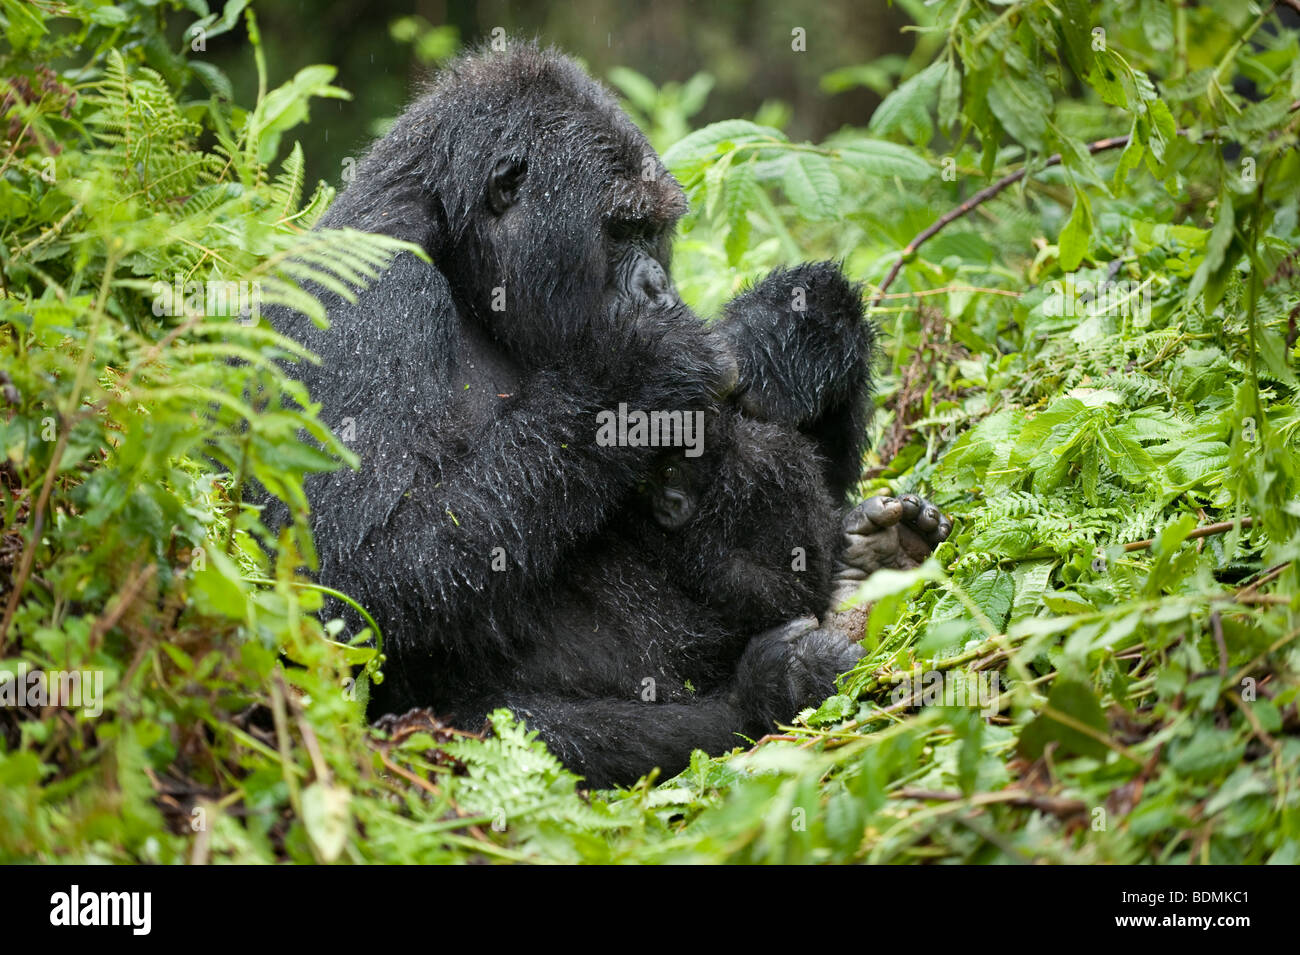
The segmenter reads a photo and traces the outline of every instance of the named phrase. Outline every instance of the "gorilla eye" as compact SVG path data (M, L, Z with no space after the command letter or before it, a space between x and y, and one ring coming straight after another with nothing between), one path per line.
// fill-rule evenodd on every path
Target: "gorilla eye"
M679 474L678 469L672 465L665 465L660 472L660 479L663 484L670 485L677 481Z
M620 242L642 240L651 240L655 238L656 230L654 226L649 220L637 218L617 218L609 220L605 230L613 240Z
M494 215L500 215L517 202L521 184L527 172L527 159L516 156L508 156L499 159L489 176L486 192L487 204Z

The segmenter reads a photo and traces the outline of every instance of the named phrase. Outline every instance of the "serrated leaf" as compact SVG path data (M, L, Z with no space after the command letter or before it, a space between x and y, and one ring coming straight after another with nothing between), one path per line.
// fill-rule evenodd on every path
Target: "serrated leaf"
M946 61L939 60L901 84L883 100L874 112L867 127L879 136L899 131L915 144L923 145L929 142L933 132L929 110L946 66Z
M1233 205L1230 195L1225 191L1220 194L1217 214L1215 224L1206 243L1204 256L1188 287L1187 295L1188 299L1194 299L1204 291L1211 277L1224 263L1226 253L1232 241L1235 222ZM1206 302L1207 309L1213 308L1213 303Z
M910 148L891 142L866 137L839 141L833 144L834 150L847 165L875 178L899 178L912 181L928 179L934 175L934 170L929 163Z
M1090 202L1086 194L1081 190L1076 189L1074 207L1058 241L1060 264L1063 271L1070 272L1078 268L1090 245L1094 226Z
M664 152L662 158L666 167L675 172L682 166L707 159L730 147L723 144L737 145L768 142L777 145L788 142L786 135L771 127L761 126L746 120L727 120L706 126L687 135Z
M1047 713L1042 713L1033 719L1023 730L1018 745L1019 752L1030 760L1040 757L1049 743L1057 743L1053 758L1072 755L1099 758L1107 753L1107 747L1096 738L1055 719ZM1080 682L1058 677L1049 694L1048 707L1104 735L1107 729L1107 724L1101 707L1090 686Z
M841 186L830 161L821 155L801 152L791 152L788 157L783 183L787 195L805 217L813 219L834 219L840 215Z
M988 94L988 105L1000 123L1012 137L1029 148L1041 152L1043 148L1043 139L1052 107L1051 94L1044 81L1037 76L1025 77L1010 75L996 76Z
M751 230L749 211L755 204L757 187L751 163L744 163L733 168L725 183L724 216L728 229L724 244L729 265L736 266L747 249Z
M1098 433L1099 443L1106 456L1107 464L1126 481L1137 486L1147 486L1156 470L1155 462L1145 448L1134 440L1117 431L1103 428Z
M938 105L938 117L941 129L951 129L958 120L961 106L962 80L961 70L956 61L948 61L940 87Z

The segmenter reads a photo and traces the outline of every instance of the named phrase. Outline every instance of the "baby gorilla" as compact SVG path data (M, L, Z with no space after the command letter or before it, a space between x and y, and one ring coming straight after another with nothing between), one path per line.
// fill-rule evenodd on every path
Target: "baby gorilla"
M678 450L665 454L640 490L644 510L659 528L641 531L641 541L677 586L708 607L757 631L793 621L796 632L806 632L815 618L794 619L795 608L774 595L800 593L799 606L831 606L824 618L826 628L856 642L861 636L864 619L860 611L836 612L874 570L918 567L951 532L952 522L930 503L911 493L899 497L875 496L857 505L842 518L822 483L809 474L817 468L785 469L774 463L783 459L815 463L816 453L804 436L726 409L714 417L703 454L693 458ZM829 553L838 553L832 567L824 558Z
M707 414L702 454L692 457L680 448L665 453L640 488L642 524L632 531L650 561L665 572L672 583L740 629L754 634L817 611L829 601L840 542L839 510L820 476L817 453L809 440L795 431L747 417L740 410L728 406Z
M683 448L665 452L620 519L573 559L564 578L551 584L544 601L524 592L519 598L548 609L528 617L512 635L515 645L529 648L501 690L449 713L455 725L472 725L494 706L506 705L537 729L559 758L597 787L628 782L656 765L669 777L685 768L692 747L717 755L763 734L834 692L835 677L853 666L862 651L842 633L816 627L816 615L828 606L843 543L840 511L822 477L814 444L794 429L750 418L733 406L704 411L703 454L688 458ZM685 722L701 711L711 715L695 723L689 747L670 736L618 732L614 720L589 733L555 733L570 708L616 712L636 700L660 723Z

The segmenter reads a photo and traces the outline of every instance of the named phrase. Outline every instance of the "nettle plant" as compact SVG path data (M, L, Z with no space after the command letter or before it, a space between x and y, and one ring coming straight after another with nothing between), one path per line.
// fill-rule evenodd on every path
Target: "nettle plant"
M829 73L826 94L863 82L887 93L869 121L816 144L789 141L780 109L712 125L662 145L694 208L675 255L682 292L706 312L776 263L836 256L865 284L890 352L861 492L924 490L958 520L931 564L868 582L867 656L823 707L739 757L697 760L676 780L581 797L571 776L506 713L483 740L414 717L370 734L362 725L363 678L382 662L372 641L316 619L303 476L355 460L277 358L311 358L256 318L259 305L281 302L323 318L308 283L345 293L376 277L402 245L371 235L308 231L331 199L325 186L303 199L302 153L285 138L317 97L339 97L329 67L310 67L273 89L252 14L237 0L216 15L202 2L0 2L0 134L0 506L0 669L87 670L104 674L103 713L0 705L0 857L9 860L452 861L457 859L684 861L1300 861L1299 653L1297 324L1300 320L1300 64L1294 3L905 1L917 43L911 55ZM665 92L624 71L613 77L658 137L679 136L709 90L706 78ZM251 109L233 105L229 81L202 57L203 40L245 25L260 91ZM252 481L286 502L295 519L270 552L262 550ZM772 55L812 56L815 42Z

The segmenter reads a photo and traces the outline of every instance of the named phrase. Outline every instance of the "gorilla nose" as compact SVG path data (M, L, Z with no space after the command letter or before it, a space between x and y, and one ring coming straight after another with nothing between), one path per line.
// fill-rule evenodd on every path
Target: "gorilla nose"
M645 256L637 264L631 285L632 297L642 303L665 307L676 304L678 297L666 270L653 258Z

